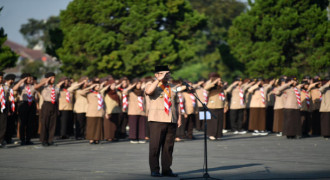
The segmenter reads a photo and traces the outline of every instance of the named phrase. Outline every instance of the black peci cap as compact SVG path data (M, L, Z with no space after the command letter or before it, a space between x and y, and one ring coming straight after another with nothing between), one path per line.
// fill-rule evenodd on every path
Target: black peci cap
M8 80L13 80L14 81L16 77L16 75L12 74L8 74L3 78L7 81Z
M55 76L55 73L51 72L47 72L45 75L45 78L49 78L50 77Z
M155 73L162 71L170 71L168 67L169 66L155 66Z

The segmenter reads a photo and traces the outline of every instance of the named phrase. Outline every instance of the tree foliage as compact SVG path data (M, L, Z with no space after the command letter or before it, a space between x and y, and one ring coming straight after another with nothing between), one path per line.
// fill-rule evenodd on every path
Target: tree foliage
M220 73L224 79L230 80L235 76L242 74L243 67L241 63L230 53L230 48L227 43L228 37L228 28L232 25L232 21L246 9L245 4L239 1L235 0L190 0L191 3L194 9L203 14L207 17L207 26L204 30L207 40L207 49L203 53L202 58L203 62L206 66L209 72L212 71L216 71Z
M3 28L1 26L0 31L0 71L2 71L7 68L14 67L18 58L17 54L12 51L9 47L3 45L7 39L7 35L5 33ZM3 8L0 8L0 13L2 9Z
M32 48L39 43L42 43L44 47L44 51L48 54L52 56L57 57L56 50L62 46L63 36L62 32L59 26L60 26L60 18L57 16L51 16L46 20L28 19L28 23L24 24L21 25L20 31L24 38L28 43L28 48Z
M177 70L186 62L199 60L198 52L205 49L205 43L197 43L196 37L206 25L206 18L202 15L192 9L189 2L184 0L144 0L138 1L128 0L97 0L93 1L85 0L74 0L68 6L66 10L61 12L60 16L61 20L61 28L64 35L63 46L57 52L63 64L62 71L67 74L74 74L75 76L86 75L95 75L104 76L107 74L111 74L115 76L140 76L148 72L152 72L155 65L169 65L171 70Z
M237 17L229 31L229 37L228 42L231 47L232 54L241 62L245 65L245 73L250 76L266 76L293 75L302 76L308 73L316 74L317 73L328 73L330 70L330 34L326 8L328 4L328 0L317 0L319 1L307 0L302 1L294 0L255 0L254 3L249 2L251 8Z

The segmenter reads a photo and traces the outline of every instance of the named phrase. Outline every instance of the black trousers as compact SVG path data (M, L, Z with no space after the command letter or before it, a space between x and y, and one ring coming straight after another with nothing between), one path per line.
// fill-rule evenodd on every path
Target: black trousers
M307 111L301 111L300 114L301 123L302 127L302 135L308 135L309 131L310 133L311 127L311 113Z
M244 109L231 109L230 111L230 115L231 125L232 131L241 131L242 129L243 120L244 114Z
M210 109L210 112L218 118L211 117L211 120L207 120L207 135L210 136L215 136L213 137L218 138L222 137L223 122L224 116L224 109L222 108L218 108L220 109Z
M7 116L7 125L5 135L5 139L7 143L10 143L12 140L12 138L16 131L15 129L15 125L17 117L17 116L16 112L11 112L11 114Z
M318 110L314 110L312 113L312 135L317 135L318 137L321 133L321 122L320 118L321 120L319 109Z
M147 118L146 116L136 115L128 115L129 121L129 139L134 140L143 140L145 139L145 135L146 129L145 130L146 124L145 126Z
M177 125L176 123L171 123L153 122L149 121L150 133L149 154L149 163L151 172L159 172L160 170L159 161L160 151L162 151L161 154L161 159L162 173L166 173L170 171L171 171L172 159L174 158L172 157L173 151L175 138Z
M273 128L274 118L274 107L272 106L268 106L266 110L266 130L272 132Z
M40 137L40 141L44 143L52 143L54 138L55 130L56 126L56 122L58 111L57 104L53 104L50 102L45 101L42 106L41 111L42 116L41 119L41 126Z
M70 136L72 134L73 130L73 120L72 115L73 117L73 112L70 110L61 110L60 113L60 136Z
M128 115L125 111L125 113L122 113L119 121L119 128L118 126L119 134L119 138L125 138L127 136L126 127L128 124Z
M28 141L30 141L31 137L33 132L32 133L33 128L33 124L35 124L36 118L35 119L36 113L36 106L35 102L32 102L32 104L30 106L27 101L26 101L19 103L18 111L20 119L20 128L19 130L20 134L20 138L21 142Z
M75 138L84 138L86 134L86 113L75 113Z
M3 113L0 113L0 143L2 143L4 139L6 131L7 123L7 113L5 109Z
M184 120L186 136L186 138L191 139L193 138L193 130L196 119L196 115L194 114L188 114L187 118L182 119Z

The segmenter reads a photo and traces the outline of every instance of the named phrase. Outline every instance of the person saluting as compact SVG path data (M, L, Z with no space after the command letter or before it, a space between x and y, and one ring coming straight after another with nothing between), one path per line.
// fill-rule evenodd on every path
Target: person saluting
M168 66L155 66L155 79L152 83L147 85L145 92L148 97L149 95L150 103L148 114L148 118L150 131L149 156L149 164L151 172L151 176L156 177L166 176L173 177L177 177L178 175L173 173L170 167L172 163L173 156L172 158L173 151L176 132L176 128L181 126L181 118L179 108L179 104L177 96L177 92L175 86L169 83L171 76ZM162 149L161 158L162 174L160 174L159 158L161 149Z

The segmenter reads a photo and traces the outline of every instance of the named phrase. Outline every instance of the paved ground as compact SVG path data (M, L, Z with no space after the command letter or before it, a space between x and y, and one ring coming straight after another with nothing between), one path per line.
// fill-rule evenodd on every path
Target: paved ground
M29 146L9 145L4 149L0 149L0 180L13 179L94 179L100 180L111 179L120 179L124 180L135 179L157 179L150 176L148 161L148 144L130 144L129 141L122 141L114 143L105 143L97 145L89 145L87 141L63 140L57 142L57 146L45 147L40 146L37 139L34 139L35 145ZM277 137L273 134L263 137L249 134L243 135L234 135L228 132L221 141L208 141L208 170L211 177L225 179L330 179L330 141L320 137L315 137L296 140L289 140L284 137ZM173 179L197 177L202 177L203 173L203 151L204 145L202 132L196 133L197 140L181 142L175 144L174 153L174 157L172 169L179 174L179 178L167 178L163 177L159 179Z

